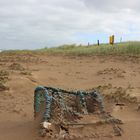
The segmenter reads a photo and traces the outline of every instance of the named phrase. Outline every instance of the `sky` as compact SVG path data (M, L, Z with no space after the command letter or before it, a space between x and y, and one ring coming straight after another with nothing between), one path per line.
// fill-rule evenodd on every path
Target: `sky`
M91 44L95 44L99 38L101 43L107 43L109 35L115 35L115 41L119 43L121 36L123 41L131 41L140 40L140 0L0 0L0 49L35 49L39 48L48 47L58 46L64 44L74 44L72 43L81 44L87 44L88 42Z

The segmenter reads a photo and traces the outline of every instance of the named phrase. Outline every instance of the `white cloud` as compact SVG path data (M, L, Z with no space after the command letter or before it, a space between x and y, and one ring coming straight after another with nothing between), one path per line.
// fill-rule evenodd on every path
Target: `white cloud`
M46 45L50 46L59 45L65 43L72 43L76 42L79 43L83 43L87 40L80 40L79 34L93 34L93 38L95 33L105 34L109 35L110 34L114 34L123 36L128 40L135 39L139 40L138 35L140 35L140 26L139 28L140 20L139 16L140 12L139 9L140 2L137 0L129 1L131 0L125 0L121 1L121 0L116 1L108 0L70 0L9 0L0 0L0 48L20 48L18 49L27 48L33 48L42 47Z

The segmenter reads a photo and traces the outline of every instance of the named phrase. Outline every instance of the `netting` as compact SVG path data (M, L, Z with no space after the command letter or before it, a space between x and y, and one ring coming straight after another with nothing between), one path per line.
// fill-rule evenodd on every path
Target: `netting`
M114 124L119 124L123 123L120 120L116 119L109 114L105 112L104 107L103 99L100 93L95 90L89 91L70 91L57 88L49 87L44 87L40 86L35 89L34 100L34 114L35 118L41 112L43 112L41 117L42 121L40 122L47 122L48 125L50 123L58 126L58 124L61 128L65 128L64 126L74 124L78 124L78 120L80 120L82 116L86 115L95 114L99 114L97 115L103 117L104 121L104 122L112 124L114 131L115 131L120 135L121 135L120 128L116 125ZM46 129L43 128L43 136L45 131L46 134ZM65 132L69 130L65 129Z
M94 90L94 91L87 92L85 91L69 91L56 88L48 87L37 87L35 91L34 108L35 114L39 112L41 104L45 102L45 109L43 117L44 120L53 122L57 123L61 123L75 121L79 118L81 114L85 114L94 113L98 110L101 112L105 111L104 110L103 101L102 97L100 93Z

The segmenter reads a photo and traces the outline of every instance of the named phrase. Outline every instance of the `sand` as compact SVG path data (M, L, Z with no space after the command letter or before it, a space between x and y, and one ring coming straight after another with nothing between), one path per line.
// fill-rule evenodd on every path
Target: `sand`
M118 137L113 135L111 128L108 125L99 127L90 125L83 128L71 129L75 135L74 135L72 139L80 139L89 140L95 139L102 140L140 140L140 109L139 105L140 101L140 57L124 56L92 56L88 57L82 56L66 56L54 55L16 54L0 54L0 70L8 72L8 75L0 75L0 79L3 83L0 87L0 140L44 140L48 138L40 138L38 134L38 129L34 120L33 113L33 102L34 90L36 86L41 85L57 87L68 89L84 90L91 89L97 87L99 88L104 96L105 100L105 104L106 110L110 111L113 116L122 120L124 123L122 126L123 132L122 136ZM92 120L87 117L85 117L84 120ZM122 106L119 106L115 103L122 104Z

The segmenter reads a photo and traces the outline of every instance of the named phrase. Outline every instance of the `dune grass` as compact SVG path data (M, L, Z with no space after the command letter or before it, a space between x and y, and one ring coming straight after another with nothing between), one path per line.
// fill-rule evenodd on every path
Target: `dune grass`
M118 43L113 45L114 46L106 44L102 44L99 46L95 45L87 46L76 46L75 44L69 45L65 45L53 48L45 48L40 50L41 52L56 53L70 54L81 55L90 55L94 54L99 55L97 54L102 55L108 55L115 54L119 55L123 54L132 55L140 55L140 42L126 42L122 43Z
M17 54L34 54L38 53L47 54L64 54L69 55L67 54L74 55L83 55L87 56L92 55L140 55L140 42L136 41L132 41L134 42L127 42L117 43L113 45L105 44L101 44L100 46L94 45L86 46L80 45L78 46L74 44L68 45L64 45L56 47L49 48L45 48L36 50L19 50L5 51L5 52L10 54L11 55L16 53Z

